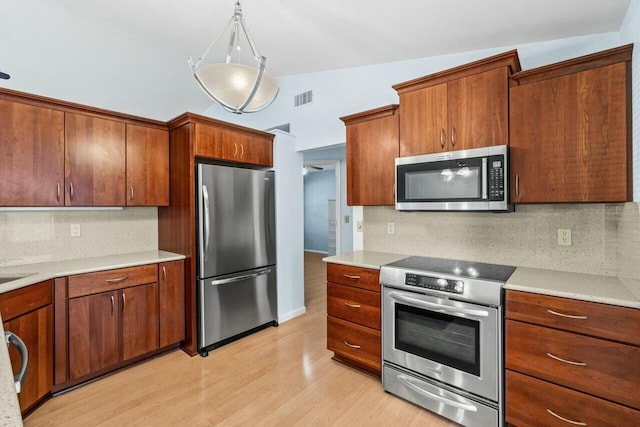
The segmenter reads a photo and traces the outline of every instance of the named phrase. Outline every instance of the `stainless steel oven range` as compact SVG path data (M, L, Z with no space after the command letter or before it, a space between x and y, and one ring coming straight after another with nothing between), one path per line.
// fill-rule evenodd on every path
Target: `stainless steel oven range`
M502 426L504 422L503 397L503 337L502 286L514 271L515 267L426 257L411 257L380 267L380 282L382 286L382 321L383 389L465 426Z

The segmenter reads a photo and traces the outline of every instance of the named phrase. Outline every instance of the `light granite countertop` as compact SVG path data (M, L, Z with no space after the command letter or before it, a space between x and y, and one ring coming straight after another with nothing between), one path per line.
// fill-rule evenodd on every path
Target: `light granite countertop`
M0 294L53 278L106 270L184 259L184 255L159 250L157 251L147 251L88 258L75 259L62 261L22 265L0 268L0 279L10 277L20 277L16 280L0 284Z
M323 258L323 262L354 266L379 270L381 265L387 264L408 257L409 255L396 254L368 251L356 251L348 253Z
M636 279L625 278L549 270L521 267L517 267L515 271L505 284L505 289L522 291L553 296L562 297L640 309L640 280Z
M149 264L185 259L184 255L163 251L147 251L115 255L35 264L30 264L0 268L0 279L10 277L22 277L18 279L0 284L0 294L31 285L45 280L72 275ZM0 345L0 388L0 426L23 426L7 347L7 345ZM4 331L2 327L2 321L0 317L0 331L4 338Z
M0 426L22 426L23 424L14 382L8 351L7 344L3 342L0 346ZM0 319L0 333L4 341L4 331L1 316Z
M516 269L503 288L508 289L601 303L640 309L640 279L624 278L532 268L516 267ZM367 251L356 251L354 252L323 258L324 262L341 264L374 269L379 269L381 265L396 261L411 255L396 254Z

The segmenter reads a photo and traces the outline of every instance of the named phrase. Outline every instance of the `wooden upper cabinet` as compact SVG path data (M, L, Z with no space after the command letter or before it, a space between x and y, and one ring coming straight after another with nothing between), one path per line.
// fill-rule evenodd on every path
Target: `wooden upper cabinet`
M168 130L160 129L137 125L127 124L126 129L126 206L169 206L169 141Z
M632 45L622 47L516 74L512 78L512 86L510 90L510 162L511 200L516 203L624 202L632 199L631 158L631 67Z
M399 137L399 156L408 156L443 151L448 148L447 101L447 84L445 83L410 92L400 95L400 109L401 113Z
M125 123L76 113L65 113L65 204L69 206L125 206Z
M448 83L447 99L449 143L452 150L459 150L500 145L508 145L509 139L508 76L509 78L508 66L495 69L461 78Z
M347 186L347 204L352 206L381 205L395 205L394 193L395 177L395 159L399 154L399 124L397 110L399 105L388 106L340 118L346 125Z
M393 86L400 98L400 157L509 144L509 106L508 102L509 86L508 76L520 70L519 58L515 50Z
M0 206L64 206L64 113L61 111L0 99L0 143L2 150L0 157Z
M171 122L170 127L174 128L185 123L195 123L194 137L195 141L195 155L201 157L268 167L273 166L273 139L275 135L246 128L189 113Z

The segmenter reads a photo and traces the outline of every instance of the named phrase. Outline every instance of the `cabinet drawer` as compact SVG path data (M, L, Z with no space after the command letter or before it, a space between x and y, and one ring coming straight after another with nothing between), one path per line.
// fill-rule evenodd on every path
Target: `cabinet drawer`
M157 281L157 264L146 265L84 274L72 276L68 277L69 298L73 298L81 296L90 295L143 284L152 283Z
M640 409L640 395L637 391L637 386L640 382L640 347L632 346L528 324L511 320L506 320L506 368L524 373L565 386Z
M511 319L548 326L555 328L637 345L640 345L640 310L630 308L543 295L516 291L506 291L506 317Z
M333 351L339 356L350 359L357 363L374 369L380 372L381 366L381 335L379 331L329 316L327 318L327 348Z
M42 282L2 294L0 294L0 313L3 321L5 322L39 308L52 303L52 283L50 279Z
M361 288L377 292L380 292L379 275L379 270L369 269L358 267L328 263L327 266L327 281Z
M338 318L360 324L379 331L381 327L380 314L380 299L381 297L379 293L342 285L331 283L327 283L327 314Z
M628 426L637 425L640 418L640 412L629 408L562 387L515 372L506 370L506 421L515 426L565 427L573 425L602 426ZM575 423L564 421L556 416L562 417Z

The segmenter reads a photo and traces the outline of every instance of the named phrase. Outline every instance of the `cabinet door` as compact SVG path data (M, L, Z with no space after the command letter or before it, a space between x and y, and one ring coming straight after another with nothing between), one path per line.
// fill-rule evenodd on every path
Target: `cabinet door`
M185 339L185 298L184 275L184 260L160 263L159 266L159 312L160 342L159 344L160 348L177 343Z
M22 339L28 350L28 367L24 383L21 392L18 396L21 410L23 414L42 398L50 392L53 386L53 321L52 306L48 305L4 323L4 331L11 331ZM20 366L20 356L18 352L12 345L8 347L14 373L18 373Z
M509 108L508 104L509 94L507 67L502 67L455 80L448 83L448 119L447 136L450 150L460 150L508 144L509 132Z
M65 113L65 204L75 206L125 206L125 124L110 120L70 113Z
M119 305L118 292L115 291L71 299L68 304L69 375L71 380L80 378L100 370L117 364L119 360L118 343L118 313Z
M169 146L168 131L136 125L126 124L126 163L127 189L126 202L127 206L169 206Z
M447 83L405 93L400 96L400 144L399 153L400 157L432 153L450 150L447 141Z
M273 153L272 144L273 146L272 140L268 138L252 137L247 137L245 138L241 138L240 143L240 152L238 158L240 162L264 166L273 166L272 151Z
M63 190L64 184L64 112L9 101L0 100L0 143L2 150L0 157L0 206L64 206Z
M398 131L398 115L389 116L348 125L346 130L347 134L346 154L347 158L347 204L351 206L382 205L395 205L394 193L395 179L395 159L399 154Z
M158 301L157 282L145 285L123 289L119 292L121 300L122 330L122 360L125 361L132 358L157 349L158 345Z
M543 80L511 88L510 97L511 138L510 142L511 180L511 200L516 203L575 202L624 202L630 199L630 189L627 185L630 170L628 165L627 120L626 63L619 63L586 71Z

